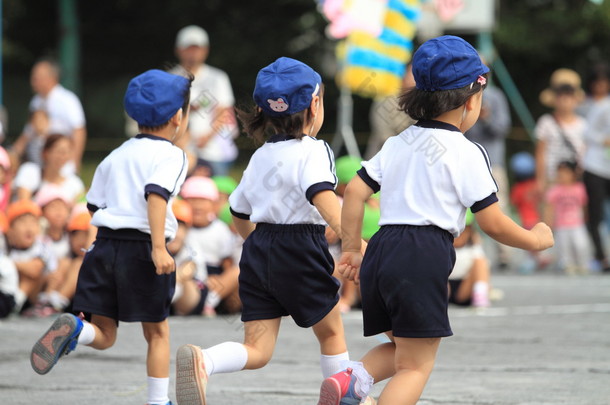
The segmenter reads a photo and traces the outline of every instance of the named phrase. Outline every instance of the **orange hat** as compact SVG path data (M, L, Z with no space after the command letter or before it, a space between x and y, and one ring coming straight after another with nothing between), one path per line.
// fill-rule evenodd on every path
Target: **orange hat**
M192 226L192 210L190 204L183 200L175 199L172 205L172 210L177 220L183 222L187 224L187 226Z
M10 224L17 218L23 215L27 214L31 214L39 218L42 214L40 207L32 201L28 199L23 199L18 201L17 201L10 204L7 209L7 215L8 223Z
M90 229L90 223L91 217L88 212L80 212L72 216L69 221L66 229L70 232L75 231L86 231Z

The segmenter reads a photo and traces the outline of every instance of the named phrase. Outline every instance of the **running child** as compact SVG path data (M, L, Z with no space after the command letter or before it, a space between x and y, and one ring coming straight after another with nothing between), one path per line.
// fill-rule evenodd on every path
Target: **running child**
M338 269L351 279L360 279L365 337L385 333L391 341L373 348L362 359L364 369L347 369L325 380L322 385L319 404L354 404L367 395L367 381L362 382L357 373L369 374L376 382L391 378L379 397L379 405L416 404L433 368L440 338L452 335L447 313L448 299L448 277L452 270L455 258L453 239L464 230L466 209L471 208L481 229L499 242L524 249L539 250L550 247L553 243L552 233L547 225L539 223L530 231L523 229L501 212L496 195L497 187L491 173L488 156L481 146L466 139L463 134L477 121L489 69L483 64L474 48L462 39L454 36L444 36L427 41L414 54L412 65L417 87L408 90L400 97L399 104L402 110L418 122L386 142L381 151L363 165L346 189L341 220L344 238L343 252ZM371 239L363 260L359 238L365 201L379 189L381 193L381 228Z
M101 162L95 172L87 198L88 208L93 213L91 224L98 227L96 240L87 253L79 273L73 308L76 313L82 312L91 317L88 323L71 314L62 314L36 343L31 351L31 365L38 374L47 374L62 355L73 351L79 343L101 350L111 347L115 342L119 322L141 322L145 339L148 343L147 362L148 404L170 404L168 395L170 352L168 316L175 283L175 262L166 247L166 242L175 236L177 224L171 209L172 198L177 195L186 175L187 161L183 151L173 144L187 129L191 77L187 78L158 70L150 70L130 80L124 99L126 113L137 122L141 133L124 143Z
M178 348L176 393L179 405L205 404L207 378L214 374L261 368L269 362L275 346L282 316L291 315L298 326L312 328L320 344L322 373L325 378L341 370L341 362L348 359L343 326L338 305L338 280L331 275L334 267L324 235L324 228L327 223L340 235L340 207L334 190L337 183L333 154L326 142L316 139L324 118L322 78L311 67L292 59L283 57L258 72L253 96L256 106L251 113L238 114L248 134L262 143L267 130L273 133L253 155L238 186L229 199L236 228L245 240L240 264L239 291L243 306L242 315L245 331L244 343L226 342L204 350L195 345L184 345Z

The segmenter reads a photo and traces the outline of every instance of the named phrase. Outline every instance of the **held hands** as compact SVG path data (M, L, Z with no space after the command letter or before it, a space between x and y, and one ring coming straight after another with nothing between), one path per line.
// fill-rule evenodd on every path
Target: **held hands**
M166 274L170 274L176 270L176 265L174 260L165 247L162 250L161 248L157 249L153 248L152 253L152 260L155 265L156 269L156 274L161 275Z
M547 249L554 245L554 240L552 232L550 227L544 223L540 222L535 225L530 231L534 234L538 241L538 246L534 250L538 251Z
M360 270L360 266L362 262L364 253L368 244L364 241L362 241L360 251L344 251L339 261L338 270L341 275L345 278L349 280L354 282L355 284L359 284L360 278L359 274Z

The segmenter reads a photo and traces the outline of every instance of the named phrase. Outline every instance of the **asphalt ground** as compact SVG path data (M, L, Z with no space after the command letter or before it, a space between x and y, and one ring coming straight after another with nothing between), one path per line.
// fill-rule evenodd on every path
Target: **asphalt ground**
M595 405L610 404L610 275L568 276L554 273L523 275L512 272L508 274L493 274L492 285L505 296L485 310L451 307L450 315L454 336L442 340L434 370L419 403L428 405L439 404L515 405L578 404ZM82 346L62 359L50 373L44 376L37 375L30 367L29 355L32 345L51 323L52 319L28 319L12 317L0 323L0 399L7 404L142 404L146 403L145 368L146 345L139 325L121 323L116 345L105 352ZM321 377L318 345L311 331L300 329L287 317L283 322L274 358L265 369L213 376L208 387L208 404L244 404L316 404ZM187 343L209 346L227 340L241 341L243 330L238 315L212 319L175 317L170 319L173 357L178 346ZM381 341L382 337L362 337L361 312L353 311L343 316L351 358L357 358ZM175 399L173 383L175 374L173 358L170 391L170 398ZM377 396L385 383L375 384L373 394Z

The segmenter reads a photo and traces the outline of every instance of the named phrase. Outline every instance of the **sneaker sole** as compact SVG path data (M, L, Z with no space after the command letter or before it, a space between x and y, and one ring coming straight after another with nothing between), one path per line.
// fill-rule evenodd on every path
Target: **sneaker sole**
M339 405L342 397L342 392L341 387L336 379L330 378L326 378L322 383L320 390L320 396L319 400L318 405Z
M200 349L193 345L183 345L177 350L176 365L176 397L178 405L206 405L206 398L207 374L205 370L202 353Z
M59 358L63 355L71 341L78 335L76 318L69 314L63 314L55 320L55 321L47 331L34 345L31 352L31 365L36 373L43 375L49 372L57 362Z

